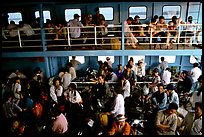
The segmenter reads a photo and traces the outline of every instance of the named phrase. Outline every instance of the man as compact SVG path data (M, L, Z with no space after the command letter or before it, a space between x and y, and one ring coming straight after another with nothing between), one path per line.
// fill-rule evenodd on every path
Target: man
M156 121L155 123L156 131L158 135L175 135L175 133L177 126L177 120L178 122L176 112L177 112L178 106L176 103L170 103L168 109L162 110L163 111L158 111L156 117L155 121Z
M93 23L97 26L99 26L101 24L101 20L105 20L105 19L104 15L100 13L99 7L96 7L94 11L95 11L95 14L93 16Z
M59 106L55 106L51 111L53 115L54 118L51 129L55 136L56 135L65 135L65 134L68 130L68 123L67 119L63 113L62 113L58 107Z
M181 134L184 135L202 135L202 110L203 106L202 102L196 102L195 105L195 112L188 112L188 113L185 117L182 123L182 127L180 129Z
M168 84L166 88L168 90L166 92L168 97L167 106L167 108L170 103L176 103L179 107L179 99L178 94L175 90L175 88L173 84Z
M76 61L76 56L72 56L72 60L71 58L70 62L75 69L76 71L78 67L78 65L82 64L77 60Z
M162 70L161 71L161 76L163 72L163 71L167 69L165 68L168 68L168 62L164 60L166 59L163 57L160 58L161 62L158 66L158 69Z
M166 68L166 70L164 70L163 74L161 76L161 81L164 86L165 84L165 86L169 84L171 80L171 73L170 68Z
M192 86L192 90L191 88L192 92L196 91L193 89L195 89L196 83L197 82L199 77L202 73L201 69L197 66L199 65L197 62L193 64L193 69L191 69L190 74L193 81Z
M157 85L158 87L158 91L157 91L154 93L153 94L151 98L152 98L153 104L154 104L157 111L163 110L166 109L167 99L167 95L164 91L164 86L161 84Z
M129 26L130 25L132 25L133 19L132 17L128 17L127 20L124 21L124 27L126 28L124 28L126 40L127 45L131 45L132 47L132 48L136 49L138 44L138 41L134 36Z
M130 135L131 129L131 127L129 123L124 120L128 119L123 116L125 115L118 115L112 125L110 130L108 131L108 135Z
M67 25L68 27L72 27L70 29L70 34L71 38L74 38L75 39L80 37L81 35L81 27L84 27L82 23L79 21L79 17L81 17L77 14L74 14L74 19L70 20ZM78 43L80 43L76 41L78 40L75 41L77 42L73 41L72 42Z

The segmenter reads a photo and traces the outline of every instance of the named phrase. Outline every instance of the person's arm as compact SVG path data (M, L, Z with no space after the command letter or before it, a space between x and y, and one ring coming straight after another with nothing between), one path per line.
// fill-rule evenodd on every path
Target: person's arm
M131 129L131 127L128 122L125 122L125 128L123 134L124 135L130 135Z
M50 88L50 97L51 97L53 101L57 102L57 97L55 93L55 88L56 87L52 86Z
M167 101L167 95L168 94L164 93L164 97L162 101L158 106L159 109L162 109L166 107Z

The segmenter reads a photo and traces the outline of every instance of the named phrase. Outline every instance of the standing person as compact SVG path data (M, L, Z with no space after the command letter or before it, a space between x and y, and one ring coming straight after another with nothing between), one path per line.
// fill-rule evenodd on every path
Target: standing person
M111 62L110 57L106 57L106 61L108 64L111 69L112 67L112 60Z
M195 107L195 103L198 102L202 102L202 97L203 85L202 74L198 79L198 83L200 83L196 85L199 85L197 89L196 87L196 89L193 93L190 99L190 101L192 105L192 109L196 108Z
M124 28L126 40L127 45L131 45L132 47L132 48L136 49L138 44L138 41L134 36L129 26L130 25L132 25L133 19L132 17L128 17L124 22L124 27L126 28Z
M52 123L51 130L53 134L58 136L61 135L65 135L67 133L68 129L68 121L64 114L62 113L58 107L59 106L54 106L56 107L52 108L51 112L53 116L54 119Z
M97 26L99 26L101 24L101 20L105 20L105 19L104 15L100 13L99 7L97 7L94 9L95 13L92 17L93 17L93 23Z
M116 65L118 66L116 71L115 72L116 76L117 74L118 80L119 81L123 80L122 79L123 73L123 68L121 64Z
M179 106L175 103L170 103L167 109L160 111L158 111L156 117L155 121L156 121L155 123L156 131L158 135L176 135L175 132L177 127L177 123L178 119L176 114L178 107Z
M67 66L67 70L68 68L70 75L71 73L71 81L73 81L76 77L76 71L74 67L73 67L71 62L68 62Z
M61 82L60 78L55 78L53 81L53 85L50 86L50 96L53 102L54 103L58 104L59 103L59 99L62 95L63 91L63 87L61 86Z
M112 108L110 112L107 112L107 115L110 115L110 123L108 124L112 125L113 121L118 115L122 115L125 116L125 103L124 98L122 94L122 86L118 85L117 84L114 88L113 92L115 97Z
M168 68L168 62L164 60L166 59L163 57L160 58L161 62L158 66L158 70L159 68L161 73L160 73L162 76L163 71L167 69L165 68Z
M108 84L105 80L103 75L98 75L98 79L95 86L94 97L94 101L95 101L94 105L97 105L100 101L101 107L101 108L106 109L107 109L106 106L111 104L107 104L109 100L113 97L113 93L112 93ZM94 107L97 109L97 106Z
M197 82L199 77L202 75L202 71L201 70L198 66L199 64L198 63L194 63L193 65L193 69L191 69L190 74L193 81L191 91L192 89L192 92L196 91L194 90L196 86L196 82Z
M76 61L76 56L72 56L72 60L71 58L70 62L75 69L76 71L78 67L78 65L82 64L77 60Z
M121 80L123 91L124 91L123 94L124 99L128 98L130 96L130 92L131 88L130 83L127 79L126 76L122 76L122 80Z
M171 80L171 75L170 68L166 68L161 76L161 83L165 86L169 84Z
M62 88L63 86L63 91L69 90L68 89L69 84L70 86L71 80L71 75L68 71L67 68L64 68L63 71L64 72L61 78Z
M19 77L16 77L15 81L16 82L12 84L12 91L14 95L14 97L13 102L17 104L17 106L23 97L21 91L21 81Z
M82 23L79 21L79 17L81 17L77 14L74 14L74 19L70 20L67 24L67 27L71 27L70 30L70 37L74 39L76 39L80 37L81 35L81 28L84 27ZM71 42L73 43L81 43L76 41L78 40L75 41L77 42L73 41Z

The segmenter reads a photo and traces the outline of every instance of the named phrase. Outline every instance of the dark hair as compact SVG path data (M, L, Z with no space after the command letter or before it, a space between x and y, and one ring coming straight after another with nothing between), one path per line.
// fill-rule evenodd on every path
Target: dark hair
M116 84L114 87L114 91L118 94L122 94L122 92L123 90L121 85L120 84Z
M203 107L202 102L195 102L195 108L197 106L202 110Z
M184 74L189 75L188 71L185 70L181 73Z
M165 19L164 16L161 16L160 15L159 20L164 19Z
M170 102L168 109L173 109L177 110L178 109L178 105L176 103L172 102L171 104Z
M193 66L194 67L198 67L199 64L198 63L194 63Z
M153 19L154 19L158 19L158 15L154 15ZM157 20L155 20L155 21L156 21Z
M160 61L164 61L164 57L159 58L162 60Z
M128 17L127 20L133 21L133 18L132 17Z

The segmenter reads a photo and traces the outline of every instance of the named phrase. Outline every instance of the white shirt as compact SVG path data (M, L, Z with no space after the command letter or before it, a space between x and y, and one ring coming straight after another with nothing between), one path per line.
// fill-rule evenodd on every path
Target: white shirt
M201 69L197 67L193 67L195 68L191 69L191 73L190 71L191 75L192 79L193 79L193 83L195 83L198 79L199 77L202 73Z
M57 97L63 96L62 95L63 91L63 87L61 85L59 89L55 89L57 88L53 85L51 85L50 90L50 97L51 97L53 101L57 102Z
M130 96L130 82L127 80L125 80L124 83L125 83L123 87L124 92L123 97L124 95L124 100L125 98Z
M20 31L22 31L28 36L34 35L35 32L33 31L32 27L28 24L24 24L23 27L19 28Z
M108 82L114 82L118 81L118 79L117 75L113 72L111 74L111 80L108 80Z
M67 25L69 27L77 27L75 28L70 28L70 34L72 38L76 38L80 37L81 33L81 28L79 27L83 27L83 24L79 21L76 19L72 19L74 20L70 20Z
M165 70L162 74L161 79L163 80L161 81L163 85L168 85L170 83L171 77L171 72L167 70Z
M76 71L74 67L70 67L69 70L70 75L71 73L71 80L74 80L76 77Z
M202 115L201 117L195 120L194 121L192 126L190 135L202 135Z
M166 61L164 61L160 63L158 67L159 68L163 71L167 69L165 68L168 68L168 62Z
M122 114L125 115L125 108L124 103L124 99L122 94L118 94L115 100L114 101L115 106L114 107L112 111L111 110L111 114L115 115L114 116L115 118L118 114Z
M72 103L79 103L82 99L78 91L69 91L69 101Z
M20 94L17 92L21 92L21 84L17 83L13 84L12 85L12 90L15 98L20 99Z
M67 72L65 72L64 75L63 74L61 79L62 85L64 90L67 90L69 85L70 85L71 81L71 74Z
M198 91L194 91L192 95L190 100L192 104L192 107L195 108L195 102L202 102L202 91L199 96L197 95Z

